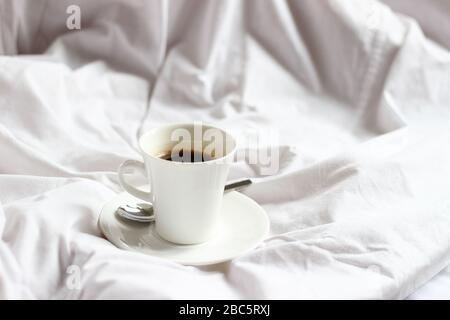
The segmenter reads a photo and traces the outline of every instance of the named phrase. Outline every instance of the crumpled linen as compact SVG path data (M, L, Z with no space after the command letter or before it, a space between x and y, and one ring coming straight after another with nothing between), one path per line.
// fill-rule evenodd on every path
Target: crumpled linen
M450 12L446 1L434 0L415 8L420 1L245 1L0 1L0 58L0 298L54 299L269 298L311 298L404 299L450 263L450 133L448 128L450 92L450 48L445 28ZM222 125L244 141L246 130L275 131L277 138L273 145L279 156L279 171L266 177L262 166L240 159L232 166L230 178L252 176L258 182L245 192L266 209L271 221L270 236L258 248L225 264L203 267L182 266L168 261L117 249L102 236L96 224L102 205L120 191L115 170L124 159L139 159L137 137L146 130L169 122L205 121ZM68 31L65 26L67 5L78 4L82 12L81 30Z

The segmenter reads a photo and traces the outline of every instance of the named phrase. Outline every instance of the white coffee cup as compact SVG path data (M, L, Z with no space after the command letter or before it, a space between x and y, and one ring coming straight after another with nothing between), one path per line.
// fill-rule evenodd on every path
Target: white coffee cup
M236 141L230 134L216 127L199 123L174 124L154 129L142 135L138 141L144 161L128 160L121 164L118 171L119 181L123 189L132 195L138 198L153 204L155 219L155 227L158 234L168 241L180 244L195 244L205 242L216 233L225 184L227 179L230 164L233 160L236 148ZM212 160L201 162L181 162L166 160L160 156L169 152L179 155L179 150L190 150L201 151L215 156ZM150 188L149 192L138 189L125 181L124 176L130 169L137 170L147 177Z

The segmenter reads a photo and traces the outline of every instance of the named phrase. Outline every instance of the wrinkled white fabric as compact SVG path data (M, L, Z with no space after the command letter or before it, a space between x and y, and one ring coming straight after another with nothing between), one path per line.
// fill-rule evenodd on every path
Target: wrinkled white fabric
M395 299L408 297L450 263L450 44L448 36L450 7L445 0L327 1L175 1L1 0L0 9L0 105L0 297L36 299L196 298L320 298ZM270 237L256 249L229 262L209 267L192 267L117 249L102 236L96 224L102 205L120 191L115 171L124 159L138 159L137 138L143 131L166 123L193 120L219 124L243 139L246 129L276 132L280 169L275 175L264 176L261 167L240 159L233 165L229 179L251 175L259 182L244 192L263 206L271 220ZM66 29L67 7L75 3L82 9L81 31ZM74 285L74 271L79 270L78 285Z

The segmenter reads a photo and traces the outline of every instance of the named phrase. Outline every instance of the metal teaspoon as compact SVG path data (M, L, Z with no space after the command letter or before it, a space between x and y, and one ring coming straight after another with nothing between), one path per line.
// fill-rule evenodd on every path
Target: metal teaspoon
M124 219L142 223L147 223L152 222L155 220L153 212L153 206L148 203L137 203L139 204L132 205L128 204L120 206L116 211L117 214ZM240 190L252 184L252 180L247 178L239 180L233 181L225 185L224 189L224 193L232 191Z

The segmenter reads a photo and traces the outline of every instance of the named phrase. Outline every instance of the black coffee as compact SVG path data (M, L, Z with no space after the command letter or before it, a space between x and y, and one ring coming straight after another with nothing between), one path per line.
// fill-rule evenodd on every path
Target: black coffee
M204 152L193 150L180 150L179 152L173 151L169 151L171 152L164 153L159 156L158 157L165 160L179 162L203 162L211 160L215 159L214 158L213 156Z

